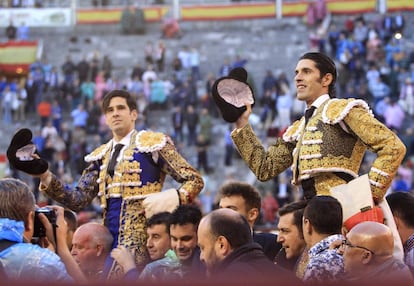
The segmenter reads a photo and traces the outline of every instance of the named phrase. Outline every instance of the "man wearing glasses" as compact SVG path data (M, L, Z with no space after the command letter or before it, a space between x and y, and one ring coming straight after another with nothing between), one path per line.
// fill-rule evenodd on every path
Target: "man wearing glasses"
M342 242L339 252L343 254L345 274L345 279L354 282L368 282L371 286L373 281L377 281L382 283L387 282L397 282L397 285L409 285L414 282L409 269L402 261L393 257L394 243L392 232L386 225L380 223L369 221L359 223L353 227Z

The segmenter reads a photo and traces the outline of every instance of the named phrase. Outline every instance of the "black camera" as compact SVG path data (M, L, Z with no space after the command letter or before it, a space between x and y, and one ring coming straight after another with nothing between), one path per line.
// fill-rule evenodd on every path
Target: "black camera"
M46 230L39 218L40 213L44 214L52 225L54 228L56 225L56 215L55 211L46 207L42 207L44 208L39 208L35 210L34 229L33 238L38 238L47 236L46 235Z

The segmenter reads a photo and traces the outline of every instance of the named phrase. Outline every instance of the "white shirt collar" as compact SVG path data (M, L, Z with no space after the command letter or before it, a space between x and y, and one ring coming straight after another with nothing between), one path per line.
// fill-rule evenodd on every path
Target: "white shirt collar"
M118 142L115 141L115 139L113 139L113 146L114 146L120 143L121 144L125 145L123 146L127 146L129 145L131 140L132 134L135 130L134 129L132 130L124 137Z
M314 107L318 108L326 101L330 99L329 94L325 94L320 96L312 103L312 106L316 106Z

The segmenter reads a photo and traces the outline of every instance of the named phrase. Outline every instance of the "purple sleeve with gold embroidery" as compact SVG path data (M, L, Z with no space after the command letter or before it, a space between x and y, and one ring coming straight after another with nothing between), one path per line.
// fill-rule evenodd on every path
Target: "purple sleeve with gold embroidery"
M159 151L161 167L163 172L169 175L176 181L181 184L179 190L184 190L187 194L187 198L180 195L180 199L182 203L187 203L185 202L191 201L200 193L204 185L203 180L199 172L186 161L178 152L173 145L167 143L163 149ZM183 194L184 192L180 193Z
M84 169L81 178L80 178L76 187L71 187L70 185L64 184L57 179L55 175L53 175L52 180L50 184L47 188L43 190L50 198L75 211L79 211L89 205L93 199L97 196L98 192L98 185L97 181L99 172L99 162L92 162L88 167Z

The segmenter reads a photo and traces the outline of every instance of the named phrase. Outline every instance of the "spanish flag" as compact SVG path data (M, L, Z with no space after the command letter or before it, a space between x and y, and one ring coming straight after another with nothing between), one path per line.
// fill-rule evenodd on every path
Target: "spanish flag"
M20 75L27 74L29 70L31 64L36 61L38 54L39 50L39 46L37 41L9 41L4 43L0 43L0 73L10 75Z

